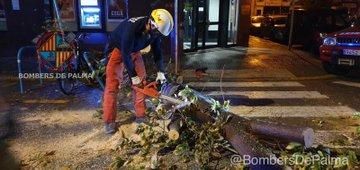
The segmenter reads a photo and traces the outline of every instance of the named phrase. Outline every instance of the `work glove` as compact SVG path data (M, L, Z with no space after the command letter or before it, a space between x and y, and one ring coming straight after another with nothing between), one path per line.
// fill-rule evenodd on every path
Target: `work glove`
M160 72L157 73L156 82L160 82L162 84L167 82L165 81L167 81L164 73Z
M137 87L142 86L142 82L140 78L137 76L131 78L132 84L134 86L139 86Z

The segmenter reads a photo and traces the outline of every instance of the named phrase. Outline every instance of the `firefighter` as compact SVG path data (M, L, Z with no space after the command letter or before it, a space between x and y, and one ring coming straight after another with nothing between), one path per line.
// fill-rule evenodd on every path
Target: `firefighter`
M163 64L163 57L161 47L161 37L169 35L173 28L174 23L171 15L166 9L156 9L151 12L151 17L147 16L128 19L120 23L118 27L110 34L109 45L109 49L112 49L106 69L106 82L103 107L105 126L105 131L107 134L111 134L115 132L116 127L115 118L116 120L117 95L123 80L123 73L125 67L131 79L132 86L144 87L146 74L144 63L141 55L140 50L150 45L153 52L155 63L158 71L156 81L163 83L166 82L165 72ZM133 90L132 94L136 117L135 122L140 123L146 121L145 114L145 109L144 94Z

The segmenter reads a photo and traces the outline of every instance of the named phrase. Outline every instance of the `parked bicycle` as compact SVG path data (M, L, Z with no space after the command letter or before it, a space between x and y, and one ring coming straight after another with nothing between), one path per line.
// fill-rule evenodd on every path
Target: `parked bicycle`
M39 58L42 68L44 68L51 73L56 73L66 76L61 77L57 77L60 89L64 94L69 95L74 94L75 85L80 81L89 86L104 88L105 84L105 72L106 68L105 57L102 51L91 50L84 51L82 45L86 41L87 33L80 33L77 35L70 33L64 35L59 32L47 32L42 34L36 44ZM81 76L77 79L76 76ZM69 76L70 74L75 76Z

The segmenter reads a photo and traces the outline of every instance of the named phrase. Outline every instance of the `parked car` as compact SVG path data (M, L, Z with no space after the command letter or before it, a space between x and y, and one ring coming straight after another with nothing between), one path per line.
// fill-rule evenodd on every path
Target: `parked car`
M269 38L272 40L283 42L285 39L286 27L287 19L288 19L286 15L271 15L273 16L268 16L264 17L264 18L260 25L261 33L262 36L265 37Z
M341 31L336 32L328 35L324 38L323 43L320 47L320 58L323 64L324 69L329 73L338 74L345 74L349 72L353 68L360 68L360 20L358 20L350 27Z
M260 25L264 17L265 16L252 16L251 19L251 24L250 31L251 35L260 35Z
M335 32L347 28L352 24L349 22L348 11L346 8L332 8L330 9L313 10L297 9L295 10L293 36L292 40L293 44L299 44L303 46L307 50L316 53L318 53L320 45L322 44L322 39L324 34ZM287 23L287 31L286 35L289 35L290 29L290 22ZM289 13L288 17L290 21L291 16Z

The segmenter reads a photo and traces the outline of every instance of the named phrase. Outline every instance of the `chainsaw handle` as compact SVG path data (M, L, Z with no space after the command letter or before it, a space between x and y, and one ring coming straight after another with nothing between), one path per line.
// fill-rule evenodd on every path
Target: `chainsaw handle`
M133 89L146 95L151 97L158 98L160 95L157 89L157 84L156 82L152 82L148 84L142 88L141 88L134 86L133 85Z
M154 81L155 82L152 82L146 85L145 88L150 89L148 88L154 87L152 88L157 89L157 85L158 83Z

